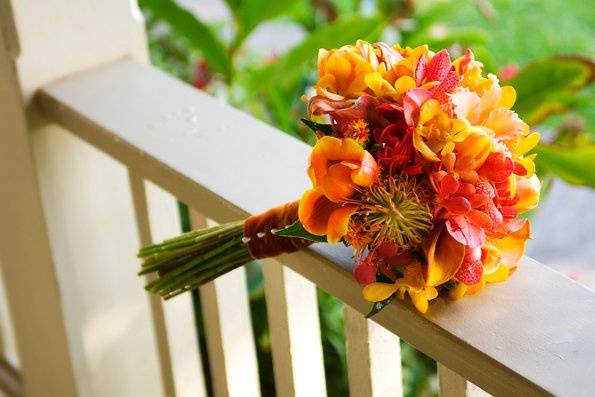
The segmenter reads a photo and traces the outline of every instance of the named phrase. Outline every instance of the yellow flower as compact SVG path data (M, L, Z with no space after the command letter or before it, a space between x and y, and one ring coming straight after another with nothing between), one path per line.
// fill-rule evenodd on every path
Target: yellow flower
M451 119L446 112L442 110L441 105L437 99L428 99L420 108L419 120L413 136L413 143L416 150L420 152L424 158L430 161L441 161L437 154L442 154L451 153L455 147L455 143L463 141L467 136L469 132L468 123L463 119Z
M366 300L373 302L378 302L388 299L391 295L396 294L403 300L406 292L410 297L413 304L421 313L426 313L429 301L437 297L438 293L436 286L443 284L452 278L462 263L465 252L465 247L452 238L445 227L436 230L428 239L429 243L423 248L427 263L427 267L423 267L419 262L413 261L405 265L403 277L396 279L394 283L385 283L377 282L366 285L363 290L363 295Z
M402 300L406 292L409 295L414 306L422 313L426 313L428 308L428 301L437 297L438 293L435 287L425 285L424 274L421 264L416 264L412 264L406 267L403 278L397 279L393 284L376 282L366 285L363 290L363 295L366 300L373 302L377 302L385 300L394 294L397 293Z

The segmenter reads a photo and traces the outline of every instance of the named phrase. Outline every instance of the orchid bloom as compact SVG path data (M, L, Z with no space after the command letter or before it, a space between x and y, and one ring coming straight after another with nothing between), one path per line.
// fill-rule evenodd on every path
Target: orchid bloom
M457 299L467 294L474 294L480 291L488 283L495 283L504 281L515 271L517 264L524 255L527 240L530 238L531 231L530 224L527 220L519 222L520 226L517 230L507 235L500 237L488 237L486 243L481 249L481 268L477 269L471 262L463 263L459 272L455 276L460 282L449 294L450 298ZM467 279L459 277L463 274L467 274Z
M426 160L436 162L441 160L436 154L442 154L451 153L455 148L455 143L464 141L469 131L469 125L464 119L452 119L442 108L440 102L436 99L429 99L422 104L419 111L419 119L413 137L413 142L416 149Z
M363 295L366 300L376 302L386 300L396 292L402 300L405 293L409 294L414 305L420 312L425 313L428 308L428 301L434 299L438 294L436 287L451 279L460 267L464 257L465 249L463 245L454 240L444 228L439 228L434 231L429 239L429 243L424 248L424 254L426 258L427 266L423 266L412 257L407 255L399 254L399 259L407 258L402 265L404 277L396 278L394 283L384 283L378 282L370 283L364 287Z
M376 282L366 285L363 289L363 295L365 299L371 302L379 302L387 299L394 294L398 294L402 300L406 292L410 297L412 302L416 308L422 313L426 313L428 308L428 302L438 296L438 290L433 286L427 286L425 282L423 267L418 263L409 265L405 269L403 278L399 278L393 283L386 283Z

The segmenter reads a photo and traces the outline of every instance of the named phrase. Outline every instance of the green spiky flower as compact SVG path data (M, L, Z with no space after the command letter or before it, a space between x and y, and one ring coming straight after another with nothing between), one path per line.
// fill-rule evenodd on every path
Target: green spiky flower
M363 223L371 235L372 247L386 241L394 242L400 248L405 250L415 247L424 241L433 225L430 204L431 197L427 187L421 184L415 179L402 174L396 177L388 177L382 182L362 192L358 204L361 208L354 218Z

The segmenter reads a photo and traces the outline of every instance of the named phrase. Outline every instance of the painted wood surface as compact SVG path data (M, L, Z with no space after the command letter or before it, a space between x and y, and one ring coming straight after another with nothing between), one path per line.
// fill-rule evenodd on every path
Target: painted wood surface
M46 116L67 126L84 139L125 163L202 212L209 214L219 221L241 217L298 197L308 184L304 170L309 150L307 146L149 67L133 62L119 62L45 86L38 100ZM420 315L407 303L395 302L375 318L378 323L490 393L533 395L559 394L582 396L595 388L595 293L526 257L514 276L505 284L489 286L480 294L455 302L439 299L433 303L427 316ZM366 312L369 306L361 297L361 289L349 274L353 264L348 250L337 246L314 246L310 250L277 258L283 263L361 312Z
M11 116L2 117L3 125L14 138L3 141L2 148L11 152L0 160L3 171L0 181L11 192L3 195L2 208L12 213L6 217L2 213L3 227L13 235L2 240L11 248L0 248L9 291L16 290L17 294L9 292L27 394L32 396L123 395L138 393L148 396L171 395L171 387L164 387L148 303L140 287L143 282L132 274L127 266L139 242L135 232L135 221L125 167L70 134L62 128L40 117L31 99L35 90L49 81L125 57L146 61L147 55L143 21L135 2L116 0L93 1L35 0L1 1L0 8L0 24L6 39L2 41L2 62L8 61L11 77L3 70L0 74L2 82L13 84L14 92L0 94L1 111L8 111ZM38 196L39 180L44 214L34 207ZM49 246L44 240L44 220L49 231ZM28 177L32 162L37 168ZM23 230L21 238L15 230ZM31 148L36 158L31 160Z
M350 396L355 397L361 396L380 397L392 396L399 397L403 395L400 347L399 337L384 328L372 320L368 320L358 311L345 304L345 329Z
M200 295L202 311L213 390L216 397L255 397L260 396L260 385L254 338L251 320L245 268L241 267L230 272L200 287ZM197 211L190 209L190 220L193 228L206 227L207 219Z
M12 54L8 52L0 28L0 127L2 142L0 149L0 220L0 263L7 300L11 311L11 326L15 330L20 366L24 370L24 380L27 393L32 396L42 396L44 392L56 395L75 395L76 389L73 369L71 364L65 327L63 322L62 303L54 269L48 234L43 212L25 116L13 63Z
M314 397L326 395L326 388L317 299L316 286L297 273L273 259L263 260L263 270L268 320L275 377L275 384L277 395L281 397Z

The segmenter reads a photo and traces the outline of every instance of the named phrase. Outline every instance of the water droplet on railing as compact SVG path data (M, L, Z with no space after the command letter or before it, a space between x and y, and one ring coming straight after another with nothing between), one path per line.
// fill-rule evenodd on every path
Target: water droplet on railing
M265 237L265 233L263 232L258 232L257 235L258 238L262 238Z
M275 234L281 230L279 229L273 228L269 231L273 234Z
M251 241L251 238L249 237L244 236L241 241L244 243L247 243Z

